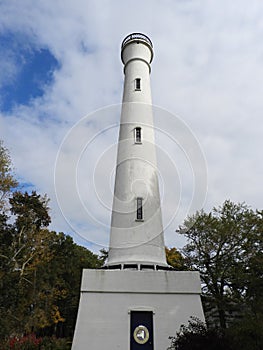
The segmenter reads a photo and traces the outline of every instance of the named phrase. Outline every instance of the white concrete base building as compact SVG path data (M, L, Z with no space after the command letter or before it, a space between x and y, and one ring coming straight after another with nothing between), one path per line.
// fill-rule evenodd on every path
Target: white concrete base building
M84 349L93 350L100 350L105 348L113 350L122 349L166 350L170 344L169 336L175 336L175 331L179 329L181 324L187 324L190 317L195 316L203 320L203 314L200 296L200 285L199 274L195 272L151 271L85 270L83 274L79 312L73 346L74 350ZM140 343L136 342L135 329L141 326L137 332L141 332L137 336Z
M170 344L169 336L173 336L182 324L187 324L191 316L195 316L204 322L204 318L200 296L201 291L199 272L183 272L171 271L166 262L156 157L150 83L150 66L153 56L153 48L150 40L146 35L136 33L128 36L123 40L121 55L124 66L125 77L115 182L110 239L109 256L104 270L83 270L79 309L72 350L101 350L105 348L112 350L166 350Z

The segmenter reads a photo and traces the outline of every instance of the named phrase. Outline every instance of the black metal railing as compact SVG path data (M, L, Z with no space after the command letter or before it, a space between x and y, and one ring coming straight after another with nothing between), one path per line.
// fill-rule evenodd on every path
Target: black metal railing
M122 43L121 48L123 48L129 41L139 39L144 41L150 45L152 48L153 46L153 45L150 39L145 35L141 33L133 33L131 34L130 34L126 37L125 38Z

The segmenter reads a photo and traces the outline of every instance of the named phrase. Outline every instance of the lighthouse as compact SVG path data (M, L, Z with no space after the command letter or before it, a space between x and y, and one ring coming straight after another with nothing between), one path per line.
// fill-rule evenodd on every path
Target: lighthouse
M199 273L195 271L174 271L166 263L161 207L158 178L150 81L151 65L153 58L153 44L146 35L139 33L132 33L124 39L121 46L121 59L124 66L124 87L120 122L116 171L111 223L109 253L107 262L102 269L95 270L87 269L83 270L78 314L75 329L72 350L100 350L106 348L113 350L166 350L170 344L169 336L174 336L182 324L187 324L192 315L204 321L204 316L200 299L201 289Z
M156 156L150 80L151 64L153 57L153 46L151 41L145 34L129 34L123 41L121 47L121 58L124 65L124 76L125 74L120 126L116 169L115 186L112 213L109 254L107 266L112 267L118 265L122 268L129 265L139 268L146 265L155 269L166 266L163 231Z

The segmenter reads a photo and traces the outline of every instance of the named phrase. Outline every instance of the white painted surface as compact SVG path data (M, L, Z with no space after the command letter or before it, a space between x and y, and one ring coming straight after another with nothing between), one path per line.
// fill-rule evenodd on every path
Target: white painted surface
M149 73L149 65L152 59L152 49L142 41L136 40L126 45L122 52L122 58L125 65L125 78L116 173L108 265L136 263L137 264L166 265L161 211L157 172L154 136ZM169 337L175 335L182 324L187 324L191 316L195 316L204 322L204 318L200 296L200 286L199 273L194 272L112 270L84 270L83 273L79 309L72 348L74 350L101 350L105 348L112 350L130 350L130 311L153 311L154 343L154 350L166 350L170 344ZM144 222L136 221L136 197L144 197ZM134 127L142 127L142 144L136 144L134 138ZM141 91L135 91L135 78L141 78Z
M199 273L195 271L151 271L111 270L86 270L83 271L83 276L81 288L81 292L97 292L104 291L118 293L129 293L168 294L200 294L201 292Z
M109 256L107 265L126 263L147 263L157 265L166 265L162 219L157 171L157 167L154 132L150 80L150 65L153 55L152 48L141 39L129 41L122 50L122 58L124 65L125 78L124 86L117 161L115 183L115 190L113 203L111 227ZM136 197L143 197L143 221L136 221ZM133 131L137 127L141 127L142 133L142 144L136 144ZM136 78L141 78L141 91L136 91L135 84Z
M72 350L100 350L105 348L113 350L128 350L130 342L130 311L137 310L153 311L154 339L154 350L166 350L170 343L168 337L175 334L182 324L187 324L190 317L195 316L204 321L204 317L200 299L200 285L199 274L195 272L151 271L119 271L97 270L84 270L82 282L80 305Z

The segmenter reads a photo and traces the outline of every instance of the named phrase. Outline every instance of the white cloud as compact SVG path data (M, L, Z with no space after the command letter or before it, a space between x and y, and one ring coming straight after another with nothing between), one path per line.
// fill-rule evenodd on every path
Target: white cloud
M152 66L152 81L153 103L181 116L197 137L206 156L208 173L208 192L206 208L221 204L227 198L237 201L245 201L254 207L260 208L262 201L262 159L261 155L262 141L263 50L261 45L263 28L263 4L258 1L248 2L244 0L238 2L220 1L145 1L138 4L133 1L50 1L19 0L0 3L0 29L2 33L9 32L23 33L31 42L32 46L48 48L60 63L60 67L54 74L54 80L51 85L45 87L44 95L36 99L28 106L19 106L8 115L0 115L1 137L10 150L18 176L28 182L32 182L40 192L49 194L51 200L54 229L66 230L65 222L56 205L53 178L56 155L63 138L73 125L84 116L102 107L121 102L123 69L120 59L120 44L125 35L139 30L150 36L154 45L155 56ZM17 67L12 60L0 60L1 82L15 76ZM87 131L87 135L105 126L105 119L95 114ZM189 178L182 188L182 206L189 202L191 177L188 172L183 178ZM174 235L177 223L170 226L167 241L171 245L181 245L182 241ZM83 228L86 217L73 208L71 220ZM109 225L110 217L108 211L101 211L98 202L94 209L103 221ZM99 151L115 142L110 134L106 134L101 139ZM176 176L162 170L162 176L165 186L170 186ZM164 215L165 221L172 213L172 198L168 200ZM103 167L97 179L99 188L103 186ZM97 228L90 228L90 235L96 238ZM102 235L106 243L107 230L103 228ZM110 185L109 191L103 194L109 203ZM116 115L112 121L117 122L120 116ZM170 144L167 140L164 148ZM181 172L187 171L187 165Z

